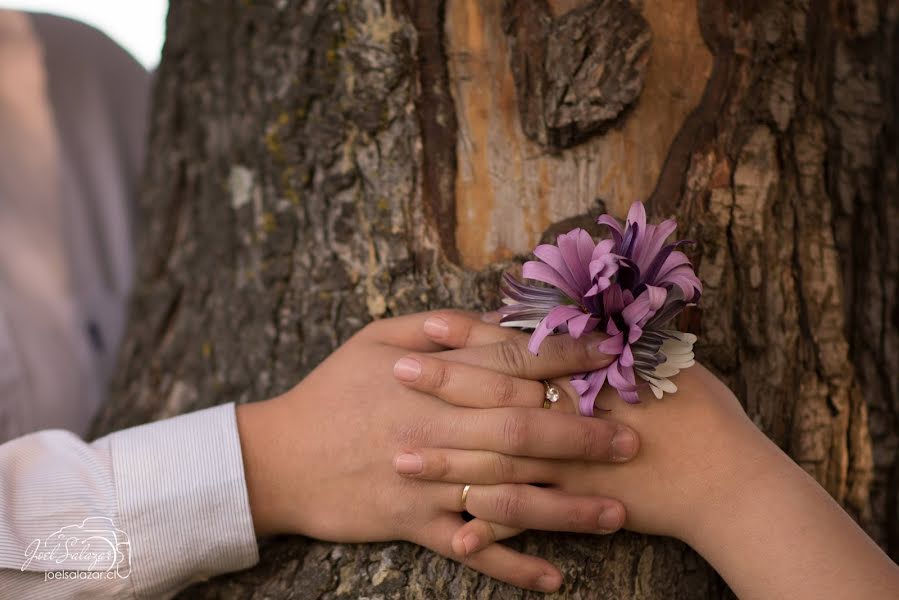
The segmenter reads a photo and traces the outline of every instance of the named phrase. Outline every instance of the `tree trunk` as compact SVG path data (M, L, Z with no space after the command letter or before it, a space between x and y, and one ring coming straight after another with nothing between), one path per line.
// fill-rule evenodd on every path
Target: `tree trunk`
M495 308L499 272L523 259L540 239L591 222L604 209L621 216L633 199L645 198L654 217L676 216L694 244L691 252L706 288L701 308L685 324L700 335L699 357L731 385L756 423L837 498L882 544L899 553L897 431L899 416L899 238L897 97L899 93L899 10L894 2L857 0L725 3L693 0L309 0L173 1L157 84L143 209L145 233L131 322L113 395L97 423L96 434L221 403L265 399L292 386L355 331L372 319L446 306ZM265 543L259 567L190 589L190 597L409 598L534 598L410 544L336 545L294 537ZM567 577L559 598L720 598L731 594L706 563L678 541L623 533L606 538L528 533L515 543L560 565Z

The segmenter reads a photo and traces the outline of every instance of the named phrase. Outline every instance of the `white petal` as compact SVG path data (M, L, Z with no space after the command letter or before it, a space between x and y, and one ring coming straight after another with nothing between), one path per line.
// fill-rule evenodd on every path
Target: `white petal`
M655 386L665 392L673 394L678 390L677 386L667 378L662 378L656 379L652 378L654 379L650 379L650 385Z
M675 340L667 340L660 346L660 351L667 355L692 353L693 349L692 344L689 344Z
M539 325L540 321L535 319L533 320L529 320L509 321L501 323L501 326L506 327L512 327L524 329L535 329Z
M694 361L694 357L692 353L688 355L680 355L667 356L667 361L662 364L667 364L673 367L681 369L686 368L685 365Z
M651 376L661 378L674 376L680 372L680 368L667 362L657 366L651 371Z
M691 345L695 343L698 339L696 335L690 333L686 333L674 330L664 330L663 333L670 335L679 340L683 342L688 343Z

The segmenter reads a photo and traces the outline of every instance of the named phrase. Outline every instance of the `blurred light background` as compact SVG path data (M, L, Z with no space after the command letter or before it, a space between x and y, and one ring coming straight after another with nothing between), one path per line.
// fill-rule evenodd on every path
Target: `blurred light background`
M149 69L155 68L158 64L164 39L166 14L169 0L0 0L0 8L49 13L71 18L88 24L102 31L132 54L136 59Z

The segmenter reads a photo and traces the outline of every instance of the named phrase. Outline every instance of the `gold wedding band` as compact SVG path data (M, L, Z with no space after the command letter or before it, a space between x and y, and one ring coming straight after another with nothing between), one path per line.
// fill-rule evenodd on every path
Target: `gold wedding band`
M549 409L553 403L557 402L560 397L560 393L558 389L546 380L541 380L545 388L545 395L543 405L543 409Z
M467 502L467 498L472 484L466 484L462 490L461 499L461 512L468 511L466 506Z

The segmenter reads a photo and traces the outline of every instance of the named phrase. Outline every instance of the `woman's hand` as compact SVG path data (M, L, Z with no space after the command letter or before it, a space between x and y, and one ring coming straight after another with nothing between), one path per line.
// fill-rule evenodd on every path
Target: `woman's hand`
M420 447L410 451L425 464L420 473L403 475L440 481L478 484L469 491L469 504L477 503L480 496L495 493L491 486L510 482L548 484L551 489L577 495L604 494L620 499L627 509L626 529L683 538L702 523L696 507L724 501L726 495L734 493L737 483L753 475L734 465L757 465L762 470L776 450L756 428L728 388L699 364L678 375L679 393L659 400L649 397L639 404L622 403L613 389L604 389L596 400L605 417L629 425L641 435L641 453L624 468L613 464L597 464L580 460L556 461L508 456L497 452L474 452L436 447ZM465 349L415 357L424 365L421 377L409 386L459 405L485 408L502 405L504 393L472 398L454 392L452 382L478 381L484 389L518 390L531 386L542 389L542 383L509 376L510 369L486 370L470 362ZM445 334L432 339L447 346L460 348L520 340L518 346L524 347L529 335L478 321L457 312L437 315L447 325ZM453 547L458 555L468 555L498 539L517 534L521 529L507 527L510 517L501 526L486 516L466 523L453 537ZM566 376L552 381L563 396L555 410L575 414L577 397ZM524 498L515 502L514 512L530 513L534 510ZM526 361L527 357L518 357L511 362ZM553 336L547 340L557 340L568 336ZM554 351L541 349L541 356Z
M451 557L450 537L462 524L462 484L436 483L396 476L392 459L396 448L438 447L482 455L521 456L522 460L572 458L601 462L626 460L637 452L637 438L631 430L604 419L589 419L543 409L543 384L529 382L519 387L486 388L491 383L473 374L431 383L442 389L455 406L414 389L417 370L428 373L425 362L396 362L411 350L423 361L442 346L422 335L426 314L375 322L348 341L291 391L269 401L238 406L238 419L252 513L258 534L295 533L329 541L356 542L407 539ZM625 514L620 502L595 494L573 495L526 485L495 486L468 498L467 509L492 522L519 527L538 527L602 533L619 528ZM531 357L518 336L493 344L452 351L470 363L542 378L559 375L571 369L596 369L609 361L595 349L599 339L577 341L560 337L546 344L543 357ZM486 574L522 587L550 591L559 587L562 574L544 559L526 556L494 544L465 562ZM418 468L414 457L400 457L395 467L411 474ZM485 410L464 407L484 404L489 396L499 406ZM392 373L411 382L409 386L397 382ZM526 504L526 513L508 508Z
M428 466L420 476L442 482L459 481L478 483L470 488L469 504L490 491L491 485L507 481L549 483L555 490L576 495L601 494L617 497L627 507L626 529L676 537L690 544L718 570L738 596L749 598L896 598L899 591L899 570L821 487L754 426L730 390L698 363L676 376L677 393L657 401L650 393L634 406L621 401L612 389L600 394L597 403L604 416L629 425L641 434L640 456L622 465L491 456L434 447L416 449ZM526 337L455 314L439 316L447 326L436 341L457 347ZM459 555L476 556L481 547L514 534L520 530L484 517L466 523L453 534L452 547ZM453 373L470 372L472 366L465 353L454 351L429 356L418 389L455 402L445 387L433 383L456 379ZM554 382L567 396L573 411L575 395L566 378ZM488 389L505 376L495 373L480 373ZM527 514L532 508L524 499L516 509Z

